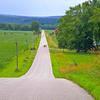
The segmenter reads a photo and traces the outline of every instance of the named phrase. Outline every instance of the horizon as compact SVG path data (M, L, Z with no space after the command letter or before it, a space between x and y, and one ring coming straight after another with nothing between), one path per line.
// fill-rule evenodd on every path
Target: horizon
M60 17L65 15L56 15L52 16L54 15L48 16L31 16L23 15L19 15L7 14L0 14L2 16L11 16L24 17L42 17L40 18L45 17Z

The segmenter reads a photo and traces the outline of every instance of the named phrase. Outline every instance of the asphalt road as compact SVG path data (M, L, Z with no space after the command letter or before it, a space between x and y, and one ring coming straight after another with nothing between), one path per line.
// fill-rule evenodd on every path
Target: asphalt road
M23 76L19 78L0 78L0 100L93 100L93 98L84 90L77 85L73 83L70 81L63 79L58 79L54 77L52 71L52 67L50 57L49 50L46 39L44 32L43 30L42 32L41 39L38 51L34 61L29 71ZM47 45L47 47L44 47L44 45Z

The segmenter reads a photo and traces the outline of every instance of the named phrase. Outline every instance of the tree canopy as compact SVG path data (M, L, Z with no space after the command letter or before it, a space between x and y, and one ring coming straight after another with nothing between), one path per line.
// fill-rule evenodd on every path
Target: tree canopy
M5 23L0 23L0 30L13 30L20 31L18 30L25 31L37 31L35 32L39 31L40 26L38 22L32 22L32 24L19 24L7 23L9 24Z
M82 51L86 52L92 48L95 47L97 47L100 42L100 1L98 0L90 0L88 1L87 1L74 7L70 7L70 10L66 11L66 15L61 18L60 21L60 25L58 27L57 40L58 38L59 47L64 48L72 49L76 49L78 53L79 52Z
M32 22L31 29L36 32L40 32L39 31L40 26L38 22Z

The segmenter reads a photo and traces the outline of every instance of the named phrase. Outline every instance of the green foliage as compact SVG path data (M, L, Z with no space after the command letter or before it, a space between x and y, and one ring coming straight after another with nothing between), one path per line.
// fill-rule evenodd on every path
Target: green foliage
M59 23L55 23L53 24L41 24L40 27L45 30L52 30L56 29L56 28L58 24Z
M11 23L11 24L4 23L0 23L0 30L13 30L20 31L18 30L22 31L20 30L25 31L32 31L32 27L31 24L15 24ZM56 24L54 23L55 24L50 24L46 23L48 24L40 24L40 26L41 28L46 30L47 29L53 30L54 29L57 27L57 22ZM55 20L56 20L56 19L55 18Z
M18 30L23 31L33 31L38 32L40 27L39 23L37 22L32 22L32 24L12 24L2 23L4 24L0 23L0 30L14 30L12 31L16 30L14 31L20 31Z
M64 48L75 49L79 52L80 51L84 51L86 52L92 48L93 48L99 44L100 40L100 33L99 35L100 31L100 2L96 0L92 0L94 1L87 1L82 4L83 5L78 5L74 7L70 7L70 10L66 12L66 15L60 19L60 24L58 28L58 32L57 37L59 43L59 47Z
M39 30L40 26L38 22L32 22L32 23L31 27L33 31L38 32L39 32Z
M31 31L32 29L31 30L31 25L29 24L24 25L22 24L12 24L2 23L4 24L0 23L0 30L12 30L19 31L17 30L27 31Z

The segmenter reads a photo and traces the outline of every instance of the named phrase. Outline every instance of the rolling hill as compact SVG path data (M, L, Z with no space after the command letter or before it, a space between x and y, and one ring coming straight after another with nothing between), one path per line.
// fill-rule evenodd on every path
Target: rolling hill
M57 24L60 17L61 16L57 16L43 17L32 17L22 16L8 15L0 15L0 23L10 23L23 24L30 24L33 22L31 21L36 21L40 23L41 24Z

